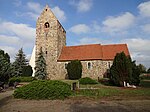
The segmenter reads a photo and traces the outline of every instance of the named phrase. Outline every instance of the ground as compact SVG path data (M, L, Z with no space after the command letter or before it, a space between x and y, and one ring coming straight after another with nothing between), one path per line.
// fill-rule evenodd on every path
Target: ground
M116 97L107 98L95 99L83 97L73 97L63 100L30 100L18 99L14 99L12 95L13 91L14 90L6 90L5 92L1 92L0 95L0 112L149 112L150 110L150 105L149 107L150 102L149 98L147 101L146 99L142 100L143 98L135 97L132 99L131 97L130 100L125 99ZM139 100L136 100L137 99Z

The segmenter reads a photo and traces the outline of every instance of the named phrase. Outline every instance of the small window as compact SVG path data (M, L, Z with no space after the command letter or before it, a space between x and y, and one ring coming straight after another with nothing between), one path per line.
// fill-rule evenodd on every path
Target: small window
M47 12L47 9L46 10Z
M87 67L88 65L88 69L91 69L92 67L91 63L89 61Z
M48 22L47 22L43 25L45 25L45 28L49 28L50 26Z
M45 53L47 56L47 51Z

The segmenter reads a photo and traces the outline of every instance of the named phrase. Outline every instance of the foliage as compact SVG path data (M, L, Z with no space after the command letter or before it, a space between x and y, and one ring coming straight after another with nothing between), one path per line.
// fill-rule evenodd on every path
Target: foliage
M147 71L147 73L150 73L150 67Z
M10 59L9 55L2 50L0 48L0 81L5 82L7 82L10 76L11 72L11 66Z
M138 86L140 82L140 76L139 78L140 74L140 71L138 67L135 63L135 61L133 61L132 64L132 75L131 84Z
M37 80L33 77L13 77L9 79L9 83L13 84L15 82L32 82L33 80Z
M48 80L49 81L45 80L37 80L39 81L34 81L29 84L19 88L15 90L14 95L15 98L31 99L63 99L71 95L72 93L70 86L71 85L69 85L65 83L60 81Z
M139 63L138 67L140 71L140 73L146 73L146 67L144 65L140 64Z
M75 60L71 61L69 64L68 62L67 68L68 78L72 80L80 79L82 75L82 65L80 61L78 60Z
M150 80L142 80L140 83L140 85L141 87L145 87L150 88Z
M32 72L33 72L32 68L29 64L28 66L23 66L22 72L22 76L32 76Z
M150 74L141 74L140 77L141 80L150 80Z
M37 60L35 62L35 77L39 79L46 79L47 74L46 69L46 62L43 55L42 49L40 49L40 52L39 52Z
M109 86L113 84L110 83L110 79L108 78L102 78L97 81L104 85L108 85Z
M132 74L132 65L129 58L126 56L124 52L120 52L122 53L117 53L114 60L113 64L110 69L110 79L113 84L119 86L123 86L123 81L129 82L129 83L131 82Z
M24 66L27 66L27 62L28 62L22 48L21 48L16 55L15 60L15 61L12 66L13 70L13 71L12 75L15 76L22 76L23 73L22 72Z
M79 81L80 84L85 84L83 85L88 84L98 84L98 82L88 77L84 77L86 78L80 78Z

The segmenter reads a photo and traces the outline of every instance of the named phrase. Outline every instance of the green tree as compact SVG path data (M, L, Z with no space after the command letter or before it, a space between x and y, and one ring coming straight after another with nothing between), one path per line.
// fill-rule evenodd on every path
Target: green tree
M15 76L22 76L22 71L24 66L27 66L27 62L28 62L22 48L21 48L16 55L14 63L12 65L13 71L12 75Z
M39 52L37 60L35 62L35 77L38 79L43 79L41 80L46 79L47 74L46 69L46 62L43 55L42 49L40 49L40 52Z
M147 71L147 73L150 73L150 67Z
M122 53L117 53L114 60L113 64L110 69L110 75L111 73L110 79L114 85L120 86L124 86L123 85L124 80L126 82L131 82L132 76L132 65L129 57L126 56L124 52L120 52Z
M10 76L11 73L10 64L11 66L10 59L9 55L2 50L0 50L0 81L5 82L7 82Z
M140 71L138 67L135 62L134 60L132 63L132 81L131 79L132 84L138 86L140 82L140 76L139 78L140 74Z
M29 64L28 66L24 66L22 70L22 76L32 76L33 71L31 66Z
M71 61L69 64L68 62L67 68L68 78L72 80L80 79L82 75L82 65L80 61L78 60L75 60Z
M146 73L146 68L143 64L139 64L138 67L140 71L140 73Z

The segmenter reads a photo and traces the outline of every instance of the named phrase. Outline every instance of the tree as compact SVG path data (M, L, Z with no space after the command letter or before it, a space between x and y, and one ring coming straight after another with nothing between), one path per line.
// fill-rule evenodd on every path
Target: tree
M122 53L117 53L114 60L113 64L110 69L110 79L114 85L120 86L124 86L123 85L124 80L126 82L130 82L132 77L132 65L130 61L129 57L126 56L124 52L120 52Z
M150 73L150 67L147 71L147 73Z
M81 78L82 74L82 65L80 61L78 60L75 60L71 61L69 64L68 62L67 68L68 78L72 80L75 80Z
M131 79L132 84L138 86L140 82L140 76L139 78L140 74L140 71L138 67L135 62L134 60L132 63L132 81Z
M143 64L139 64L138 67L140 71L140 73L146 73L146 68Z
M35 62L35 77L38 79L43 79L41 80L46 79L47 74L46 69L46 62L43 55L42 49L40 49L40 52L39 52L37 60Z
M11 66L10 59L9 55L2 50L0 50L0 81L5 82L7 82L10 76L11 73L10 64Z
M22 48L21 48L16 55L15 60L15 61L12 66L13 68L13 74L11 75L16 76L22 76L22 71L24 66L27 66L27 62L28 62Z
M22 70L22 76L32 76L33 71L31 66L29 64L28 66L24 66Z

